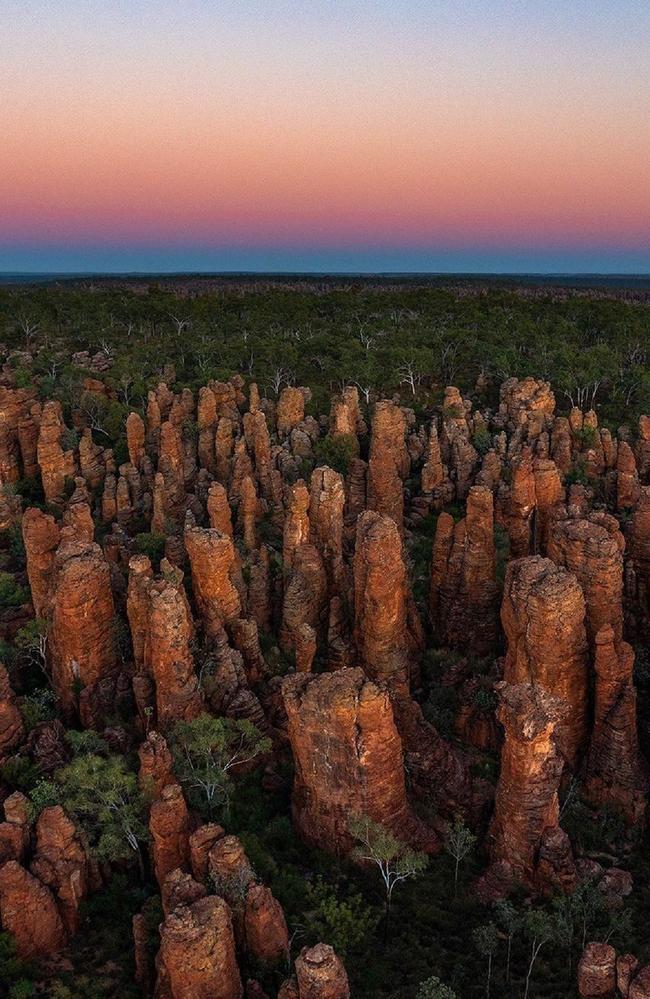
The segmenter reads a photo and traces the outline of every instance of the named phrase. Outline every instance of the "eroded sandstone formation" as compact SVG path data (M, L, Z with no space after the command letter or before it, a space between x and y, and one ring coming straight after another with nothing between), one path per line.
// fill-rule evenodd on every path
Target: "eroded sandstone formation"
M561 855L566 848L566 840L559 826L558 790L564 761L555 743L554 730L566 711L566 703L539 686L528 683L509 684L501 681L497 686L500 699L498 717L504 727L505 739L502 751L500 775L496 793L494 810L487 841L492 870L484 878L484 888L489 896L491 877L495 895L504 894L518 882L537 889L541 887L558 887L571 890L576 872L570 869L567 883L566 872L561 869L548 885L552 855L547 854L547 867L540 878L540 861L545 845L553 846L553 853Z
M571 767L576 766L587 737L588 687L588 664L585 625L585 601L576 577L550 560L537 556L511 561L507 566L501 617L507 641L507 651L504 666L504 679L511 684L531 683L562 699L568 707L564 718L558 719L556 740L562 754Z
M174 999L241 999L243 992L236 956L231 914L227 903L217 896L208 896L177 909L169 914L160 928L161 943L158 959L159 984L157 995Z
M389 696L386 692L365 678L360 669L342 669L332 674L316 675L304 674L287 677L281 686L288 722L288 732L296 767L292 801L294 822L306 842L324 849L347 852L353 843L348 826L351 817L364 815L391 828L403 838L423 838L411 812L406 796L401 738L396 728Z
M52 893L42 882L27 871L17 861L11 860L0 867L0 916L3 928L11 934L15 943L17 954L24 959L44 957L58 953L66 943L66 931Z

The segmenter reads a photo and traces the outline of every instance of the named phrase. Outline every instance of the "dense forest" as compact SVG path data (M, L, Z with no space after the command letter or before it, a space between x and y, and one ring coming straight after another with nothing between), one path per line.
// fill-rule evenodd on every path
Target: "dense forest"
M136 279L0 286L0 788L0 987L11 999L133 996L310 999L446 999L650 995L650 878L645 827L650 737L650 422L650 295L641 289L415 282ZM328 944L326 970L309 970ZM622 991L624 970L636 991Z

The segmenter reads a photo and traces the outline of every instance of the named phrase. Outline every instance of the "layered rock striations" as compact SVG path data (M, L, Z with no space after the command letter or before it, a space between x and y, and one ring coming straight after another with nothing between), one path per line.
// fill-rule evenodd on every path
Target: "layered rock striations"
M562 699L567 705L566 717L558 719L556 739L561 752L570 766L575 768L585 744L588 714L588 653L585 628L585 601L576 577L550 560L537 556L512 561L507 567L501 616L507 643L507 650L504 666L504 679L510 684L531 683Z

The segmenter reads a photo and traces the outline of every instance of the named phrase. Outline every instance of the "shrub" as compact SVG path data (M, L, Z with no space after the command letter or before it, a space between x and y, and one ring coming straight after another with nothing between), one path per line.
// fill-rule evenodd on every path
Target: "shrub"
M29 598L29 594L27 589L17 584L11 573L4 572L0 572L0 606L9 607L16 607L26 603Z
M157 566L164 554L166 539L164 535L153 533L141 533L136 535L135 539L135 545L138 552L147 556L151 561L154 566Z
M358 454L358 443L355 435L341 435L333 438L329 435L316 441L314 448L314 453L317 465L326 465L343 475L347 474L349 464Z

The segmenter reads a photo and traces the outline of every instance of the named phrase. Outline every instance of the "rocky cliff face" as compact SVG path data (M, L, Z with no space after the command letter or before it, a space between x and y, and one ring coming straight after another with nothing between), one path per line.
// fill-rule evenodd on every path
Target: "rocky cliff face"
M622 605L624 540L616 519L606 514L595 513L587 519L569 519L557 521L551 528L548 546L548 556L559 565L564 566L577 577L584 592L587 612L586 625L589 639L592 646L599 629L608 624L612 626L617 642L621 639L623 622Z
M355 639L359 656L365 672L370 679L387 684L396 696L407 696L409 691L416 641L408 626L409 591L398 528L393 518L373 511L367 511L358 518L354 566Z
M410 470L410 461L405 443L406 423L403 411L393 403L387 400L376 403L372 423L372 431L368 469L368 508L393 519L400 533L403 529L403 480Z
M446 646L469 650L476 655L487 655L494 649L497 635L497 595L492 491L483 486L474 486L468 492L466 517L453 527L448 514L442 513L438 519L433 548L430 599L431 616L438 636Z
M160 929L161 942L158 963L159 980L156 995L164 999L241 999L243 992L236 956L231 914L227 904L217 896L201 898L189 905L181 906L167 916Z
M14 860L10 860L0 868L0 914L3 928L11 934L15 942L17 954L24 959L44 957L58 953L66 943L66 931L52 894L46 886Z
M646 805L645 793L649 785L647 767L640 754L637 735L636 694L633 681L634 651L627 642L616 643L612 625L604 625L597 634L595 641L595 697L593 730L586 765L586 780L585 787L588 797L599 805L610 807L625 814L630 823L642 822Z
M549 693L563 699L568 710L557 726L557 742L563 756L571 767L575 767L585 744L588 714L588 667L585 625L585 601L576 577L548 559L534 556L509 562L506 573L501 618L507 641L507 651L504 666L504 679L510 684L533 683Z
M348 851L353 843L347 824L352 816L368 815L372 820L386 825L403 838L414 837L417 825L407 803L401 742L394 720L389 696L385 691L366 679L360 669L342 669L330 675L298 675L284 679L282 693L288 721L288 732L296 767L292 804L294 822L306 842L327 850Z
M540 859L545 845L555 847L553 852L561 855L566 847L559 825L558 789L564 761L555 744L554 731L566 710L566 706L560 699L529 683L511 684L503 682L498 685L500 700L498 716L506 731L493 816L488 836L488 847L492 868L493 884L500 885L494 894L503 894L518 881L538 889L544 886L544 872L540 872ZM484 890L490 887L490 874L484 880Z
M67 712L75 710L77 691L98 682L115 668L115 609L112 592L110 568L99 546L93 543L63 540L57 552L55 562L55 581L52 599L52 619L50 637L53 683L60 700Z

